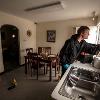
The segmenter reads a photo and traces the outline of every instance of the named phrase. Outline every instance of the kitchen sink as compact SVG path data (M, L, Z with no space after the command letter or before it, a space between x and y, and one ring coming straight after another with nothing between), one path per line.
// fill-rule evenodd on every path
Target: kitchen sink
M59 90L60 95L62 92L63 94L64 95L69 98L73 100L99 100L100 96L99 97L100 93L100 73L98 72L96 72L94 71L81 68L78 68L73 66L70 70L62 86L62 89ZM60 91L64 90L63 91L63 92Z

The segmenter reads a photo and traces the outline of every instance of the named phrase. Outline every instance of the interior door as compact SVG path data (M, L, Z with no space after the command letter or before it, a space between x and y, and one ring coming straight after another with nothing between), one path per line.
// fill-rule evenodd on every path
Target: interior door
M2 54L2 50L1 39L1 35L0 36L0 73L4 71L3 59ZM0 32L1 33L1 30Z
M17 68L19 64L19 40L18 36L19 38L18 34L18 30L15 26L9 25L3 25L1 28L1 39L2 45L3 59L4 67L5 71L7 71Z

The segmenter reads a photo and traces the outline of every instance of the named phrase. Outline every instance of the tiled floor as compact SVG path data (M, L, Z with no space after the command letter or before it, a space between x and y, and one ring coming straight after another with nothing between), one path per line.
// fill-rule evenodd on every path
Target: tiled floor
M49 77L48 73L47 75L44 75L40 72L39 80L36 80L36 75L32 75L34 76L32 77L31 78L29 73L27 76L24 74L24 67L25 66L21 67L13 71L5 73L2 75L0 75L0 100L53 100L53 98L51 98L51 94L56 85L57 85L58 81L56 81L56 79L53 74L52 78L53 76L53 81L51 82L48 81ZM13 77L15 77L18 85L17 84L16 88L13 89L8 91L8 89L10 81Z

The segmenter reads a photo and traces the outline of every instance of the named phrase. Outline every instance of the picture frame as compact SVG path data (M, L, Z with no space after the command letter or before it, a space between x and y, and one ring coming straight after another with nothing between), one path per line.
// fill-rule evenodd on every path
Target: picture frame
M30 37L32 34L31 30L27 30L27 32L26 32L28 37Z
M56 30L47 30L47 42L55 42L56 40Z

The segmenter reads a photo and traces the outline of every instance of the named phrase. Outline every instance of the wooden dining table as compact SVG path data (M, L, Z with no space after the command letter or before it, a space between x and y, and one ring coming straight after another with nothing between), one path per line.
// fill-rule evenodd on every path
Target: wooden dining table
M49 81L52 81L52 59L44 58L39 55L38 54L37 60L38 64L37 69L37 80L39 77L39 68L40 62L42 62L46 64L46 65L49 64L50 65L49 68L50 66L49 77ZM25 64L25 72L26 76L28 72L28 68L27 64ZM28 63L27 62L28 56L24 56L25 58L25 63ZM50 58L50 57L49 56L49 58Z

